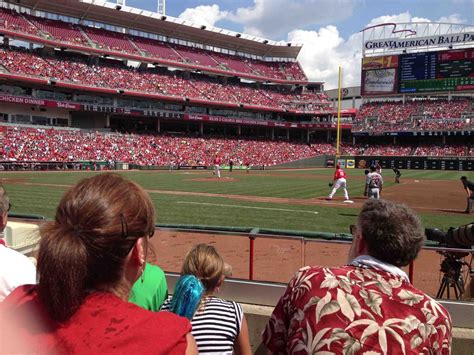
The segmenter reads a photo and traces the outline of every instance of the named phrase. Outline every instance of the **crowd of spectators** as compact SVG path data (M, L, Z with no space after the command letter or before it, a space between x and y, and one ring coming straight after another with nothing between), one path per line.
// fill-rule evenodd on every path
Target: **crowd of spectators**
M253 166L268 166L324 154L334 154L334 148L330 143L306 144L279 141L240 139L233 139L217 137L197 137L185 136L124 134L120 133L106 134L96 132L87 133L77 130L65 130L9 127L3 134L3 146L0 156L0 160L9 161L36 161L40 162L75 161L118 161L141 165L156 165L161 166L176 165L201 165L210 166L217 155L221 157L225 165L231 159L237 165L247 163Z
M319 110L323 107L329 110L329 102L324 94L308 91L280 91L276 88L266 87L258 88L252 85L243 83L223 84L212 78L194 75L191 79L185 79L176 74L162 74L155 68L141 69L130 67L112 60L103 60L96 64L90 64L83 58L66 54L53 57L41 55L23 50L10 50L0 49L0 59L4 68L13 74L55 79L57 81L71 82L85 86L100 87L141 92L148 94L158 94L177 97L238 104L244 104L275 109Z
M0 153L0 160L12 162L63 162L90 161L125 162L130 164L164 166L193 165L211 166L217 154L225 165L231 160L237 165L249 164L253 166L270 166L320 155L335 155L335 146L329 143L315 143L309 144L259 139L226 138L219 136L198 137L189 135L141 135L135 134L87 132L76 130L67 130L19 127L8 127L3 132ZM464 145L420 145L415 151L415 146L404 144L353 144L342 143L341 152L346 155L400 156L419 155L445 156L454 155L460 156L470 154Z
M212 51L184 46L107 30L80 25L74 25L63 21L43 18L24 14L20 14L12 10L0 8L0 26L16 32L21 32L61 42L66 42L124 53L175 61L192 65L196 65L274 79L308 81L300 66L295 62L269 62L218 53Z
M464 145L448 145L426 144L420 144L416 149L414 155L419 156L463 156L470 155L469 149Z
M344 144L340 146L342 147L343 154L356 155L360 155L383 156L406 156L410 155L413 148L412 146L404 144L400 145L390 144L356 144L352 145L348 144Z
M470 127L465 119L424 119L417 121L416 126L415 126L417 130L440 131L447 131L445 130L452 131L459 130Z
M385 132L390 131L436 130L457 130L470 128L469 124L462 115L468 111L470 103L470 99L455 99L451 100L441 99L428 99L424 100L414 100L403 103L402 101L383 101L366 103L361 106L356 116L355 123L353 127L353 131Z

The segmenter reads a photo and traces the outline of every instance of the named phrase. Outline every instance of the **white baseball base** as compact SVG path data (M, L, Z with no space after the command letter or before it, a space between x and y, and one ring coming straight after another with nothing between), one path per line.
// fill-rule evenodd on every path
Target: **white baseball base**
M350 200L344 200L344 203L354 203L354 201Z

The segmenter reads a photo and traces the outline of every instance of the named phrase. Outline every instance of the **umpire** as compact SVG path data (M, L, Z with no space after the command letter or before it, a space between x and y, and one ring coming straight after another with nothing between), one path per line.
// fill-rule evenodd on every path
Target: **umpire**
M472 202L474 199L474 182L468 180L466 176L462 176L460 179L467 193L467 204L466 211L465 209L464 213L468 214L471 212L472 208Z

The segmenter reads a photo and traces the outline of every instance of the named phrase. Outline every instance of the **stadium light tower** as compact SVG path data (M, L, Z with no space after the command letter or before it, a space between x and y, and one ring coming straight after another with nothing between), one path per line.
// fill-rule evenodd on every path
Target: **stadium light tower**
M162 14L160 15L165 15L166 9L166 0L157 0L157 13Z

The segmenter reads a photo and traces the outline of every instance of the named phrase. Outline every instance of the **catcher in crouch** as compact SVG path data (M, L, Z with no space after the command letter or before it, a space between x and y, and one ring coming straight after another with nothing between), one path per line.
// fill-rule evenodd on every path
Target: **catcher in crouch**
M330 186L333 186L333 188L326 200L332 200L333 197L337 190L342 187L344 192L344 198L347 202L349 199L349 195L348 195L346 178L347 176L343 169L341 169L340 164L336 164L336 169L334 174L333 183L330 183Z

